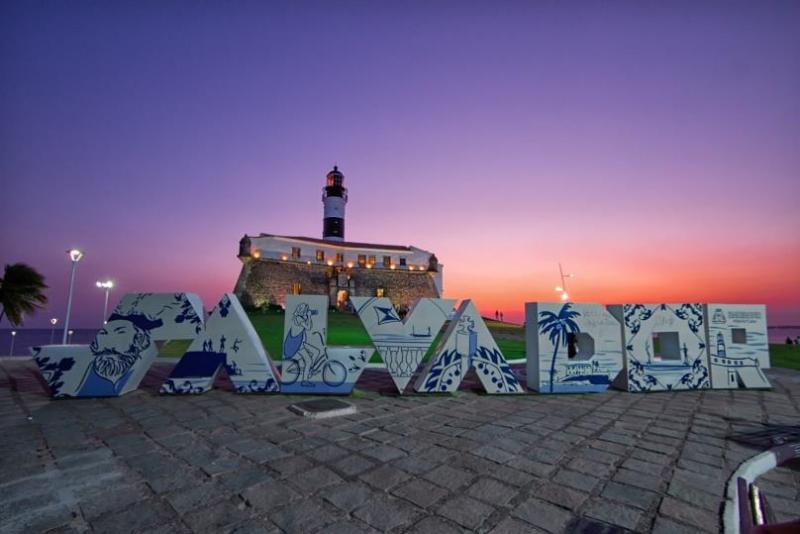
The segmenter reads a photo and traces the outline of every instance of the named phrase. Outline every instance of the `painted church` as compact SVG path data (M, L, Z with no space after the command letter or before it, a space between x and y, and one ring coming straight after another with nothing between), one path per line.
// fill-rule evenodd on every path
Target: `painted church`
M389 296L399 311L406 310L420 297L441 297L443 293L443 266L438 261L434 253L412 246L392 245L345 241L345 211L348 200L348 192L344 185L344 174L335 166L328 174L322 192L322 200L324 208L322 238L277 235L262 233L255 235L244 235L240 241L238 258L242 261L242 268L234 292L245 306L257 308L273 305L284 306L286 294L307 294L328 295L330 306L342 310L350 309L349 297Z

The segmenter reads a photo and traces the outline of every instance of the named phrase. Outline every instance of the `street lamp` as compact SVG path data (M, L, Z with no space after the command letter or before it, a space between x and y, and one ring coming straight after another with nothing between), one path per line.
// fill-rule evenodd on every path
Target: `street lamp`
M105 294L105 297L103 313L103 325L107 324L107 310L109 295L110 290L114 287L114 283L110 280L96 282L96 287L104 290Z
M70 345L71 343L72 337L74 333L74 330L69 330L68 332L69 340Z
M12 339L11 337L11 345L10 349L9 356L13 356L14 350L15 339L17 332L13 330L11 332Z
M54 341L54 336L56 324L57 324L58 320L57 318L52 318L50 319L51 329L50 344L52 345Z
M573 278L575 274L565 274L562 267L561 263L559 261L559 270L561 285L556 287L555 290L561 293L560 299L565 302L570 298L567 292L566 283L566 278Z
M64 324L64 331L62 339L62 344L67 344L67 339L70 316L71 307L74 283L75 275L77 264L83 257L84 253L78 249L71 249L67 251L72 263L70 282L68 296L67 307Z

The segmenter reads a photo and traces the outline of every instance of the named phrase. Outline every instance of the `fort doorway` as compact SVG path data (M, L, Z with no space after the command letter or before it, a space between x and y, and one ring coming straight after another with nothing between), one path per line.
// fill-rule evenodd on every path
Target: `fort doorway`
M336 308L341 311L347 310L348 308L349 291L342 289L337 292L336 304Z

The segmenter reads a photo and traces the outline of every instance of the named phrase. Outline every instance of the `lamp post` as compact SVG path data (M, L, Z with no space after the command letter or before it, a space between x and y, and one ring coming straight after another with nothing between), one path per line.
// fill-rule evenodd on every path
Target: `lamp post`
M52 318L50 319L51 329L50 344L52 345L54 341L54 336L56 324L57 324L58 320L57 318Z
M71 273L66 312L64 324L64 331L62 339L62 344L67 344L67 339L69 324L71 307L76 269L78 263L84 256L83 252L77 249L72 249L67 251L68 254L72 263Z
M574 274L571 273L567 274L564 273L561 263L559 261L559 270L561 285L556 287L555 290L561 293L560 299L565 302L570 298L567 292L566 281L567 278L573 278Z
M9 356L13 356L14 350L15 339L17 332L13 330L11 332L11 344L10 349Z
M74 333L74 331L73 330L69 330L68 333L68 343L72 344L71 343L72 337Z
M105 298L103 312L103 325L107 324L107 309L109 298L109 294L110 290L114 287L114 283L110 279L105 281L96 281L96 287L104 290L105 294Z

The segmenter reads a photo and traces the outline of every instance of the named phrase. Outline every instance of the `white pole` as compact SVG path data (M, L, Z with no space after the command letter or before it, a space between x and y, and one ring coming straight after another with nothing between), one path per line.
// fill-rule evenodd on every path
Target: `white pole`
M9 356L13 356L14 352L14 350L15 338L17 333L16 331L12 331L11 334L12 338L11 341L11 345L10 349Z
M67 339L69 324L71 307L73 292L74 283L77 261L73 261L72 266L68 296L67 306L65 319L64 324L64 330L62 340L62 344L67 344Z
M107 324L107 309L109 298L110 287L106 287L105 290L105 298L103 316L102 320L104 325Z

